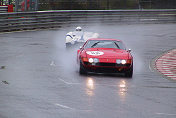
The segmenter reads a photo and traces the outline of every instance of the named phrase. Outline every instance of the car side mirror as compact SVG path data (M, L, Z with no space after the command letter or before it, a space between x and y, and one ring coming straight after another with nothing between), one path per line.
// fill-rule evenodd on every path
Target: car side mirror
M128 52L131 52L131 49L128 49Z

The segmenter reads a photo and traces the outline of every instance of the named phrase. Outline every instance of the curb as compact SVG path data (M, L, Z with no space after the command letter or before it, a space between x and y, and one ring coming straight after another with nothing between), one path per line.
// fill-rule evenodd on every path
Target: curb
M165 52L159 56L158 56L152 60L151 65L151 67L154 67L152 68L165 78L176 81L176 49L172 49L170 50Z

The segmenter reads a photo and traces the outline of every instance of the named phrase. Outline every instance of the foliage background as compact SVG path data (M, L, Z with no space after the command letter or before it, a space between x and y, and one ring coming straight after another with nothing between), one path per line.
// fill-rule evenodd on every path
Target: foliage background
M99 10L116 9L176 9L176 0L39 0L39 10Z

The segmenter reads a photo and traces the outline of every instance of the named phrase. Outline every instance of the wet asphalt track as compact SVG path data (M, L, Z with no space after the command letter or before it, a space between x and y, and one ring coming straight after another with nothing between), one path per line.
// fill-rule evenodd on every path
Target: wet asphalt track
M134 74L133 79L125 78L121 75L96 75L80 76L76 67L76 49L69 50L65 50L64 43L65 35L68 31L73 30L77 26L76 24L69 27L68 25L57 30L35 31L0 34L0 114L0 118L176 118L176 83L166 79L157 73L150 69L150 61L155 57L161 54L162 52L176 47L176 24L139 24L129 25L123 24L119 25L115 24L110 25L88 24L81 26L87 31L91 31L99 33L102 38L115 38L123 40L127 47L132 49L132 53L134 57Z

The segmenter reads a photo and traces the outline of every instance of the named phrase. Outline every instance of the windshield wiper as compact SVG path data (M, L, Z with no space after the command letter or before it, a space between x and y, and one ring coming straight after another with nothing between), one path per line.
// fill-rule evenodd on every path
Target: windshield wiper
M101 43L99 41L95 43L90 47L92 48L98 44L99 43Z
M118 49L120 49L120 48L116 42L114 42Z

